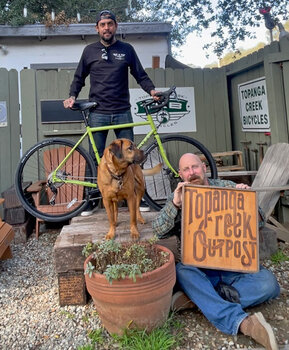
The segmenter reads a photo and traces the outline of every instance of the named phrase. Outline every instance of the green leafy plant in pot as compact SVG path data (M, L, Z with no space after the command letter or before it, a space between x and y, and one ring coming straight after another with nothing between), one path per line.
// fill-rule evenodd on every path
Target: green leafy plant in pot
M176 280L174 254L167 248L156 244L154 240L146 242L131 242L121 243L111 240L107 240L96 244L88 243L82 253L87 257L84 264L86 287L94 302L95 307L104 326L110 334L122 335L127 328L145 329L149 332L153 329L164 324L167 319L170 308L173 287Z

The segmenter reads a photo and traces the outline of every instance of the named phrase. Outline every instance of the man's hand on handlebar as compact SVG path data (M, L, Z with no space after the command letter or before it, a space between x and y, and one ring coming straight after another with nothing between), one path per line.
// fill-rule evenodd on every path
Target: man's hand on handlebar
M157 95L161 93L161 92L155 90L151 90L150 93L151 96L153 97L154 101L159 101L160 97L160 96Z
M63 104L65 108L70 108L74 105L75 99L75 97L74 96L70 96L69 98L63 101Z

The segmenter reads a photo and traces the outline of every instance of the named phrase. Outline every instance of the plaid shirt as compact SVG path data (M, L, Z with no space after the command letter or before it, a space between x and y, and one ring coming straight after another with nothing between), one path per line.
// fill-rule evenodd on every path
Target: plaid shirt
M174 193L171 193L168 197L166 204L162 209L159 214L152 223L152 228L154 233L159 239L171 237L169 236L175 235L180 238L181 234L181 210L176 208L173 203ZM208 179L209 184L210 186L223 187L234 188L236 187L236 183L232 181L228 180L214 179ZM264 226L264 215L261 209L259 207L259 213L261 217L261 220L259 220L259 228Z

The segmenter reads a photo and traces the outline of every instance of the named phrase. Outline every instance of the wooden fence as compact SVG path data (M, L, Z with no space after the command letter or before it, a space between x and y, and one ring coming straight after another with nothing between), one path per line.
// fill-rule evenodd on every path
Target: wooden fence
M246 170L252 170L259 165L259 160L254 163L254 158L260 150L261 143L265 151L270 144L280 142L289 142L289 115L289 41L285 39L280 42L274 42L269 46L232 64L222 68L210 69L147 69L147 72L157 87L169 87L174 85L178 87L194 87L195 100L196 132L183 133L200 140L211 152L221 152L235 150L243 150L244 141L249 143L248 153L252 156ZM64 100L68 95L69 87L73 78L74 71L40 71L29 69L22 70L19 77L15 70L8 71L2 68L0 72L0 101L5 102L7 107L7 125L0 127L0 193L13 184L15 170L19 157L20 142L19 137L19 96L18 77L20 81L20 94L22 125L22 151L24 152L35 143L49 137L61 137L73 139L78 138L83 132L83 123L55 123L43 124L41 117L41 100ZM270 132L242 132L238 91L238 85L261 77L265 77L267 88L267 95L271 126ZM79 97L87 100L89 88L88 80ZM133 77L130 77L130 89L139 87ZM110 135L108 141L112 139Z
M170 87L174 85L178 87L194 87L195 95L196 118L197 132L184 133L196 138L207 146L212 151L221 151L231 149L230 125L228 108L227 95L226 77L224 69L179 69L175 70L171 69L148 69L147 72L157 87ZM62 100L68 97L69 87L73 77L73 71L45 71L25 70L21 72L21 85L30 87L22 92L23 140L23 147L24 151L37 141L39 141L47 137L64 137L72 139L83 133L83 125L80 123L54 123L46 124L41 122L41 100ZM79 96L79 99L88 97L89 81ZM139 87L132 76L130 79L130 88L137 88Z

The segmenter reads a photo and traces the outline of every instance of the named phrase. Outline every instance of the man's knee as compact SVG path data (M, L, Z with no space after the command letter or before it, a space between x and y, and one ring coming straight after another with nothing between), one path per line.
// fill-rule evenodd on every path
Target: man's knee
M271 271L264 268L260 268L262 269L259 271L258 282L258 290L259 290L261 294L265 295L267 299L270 299L278 297L280 293L280 287L276 278L272 272Z

